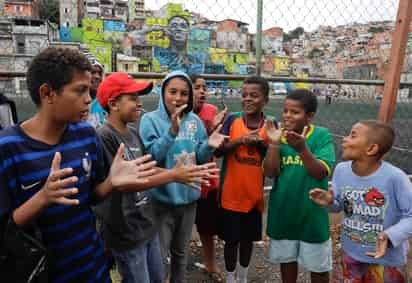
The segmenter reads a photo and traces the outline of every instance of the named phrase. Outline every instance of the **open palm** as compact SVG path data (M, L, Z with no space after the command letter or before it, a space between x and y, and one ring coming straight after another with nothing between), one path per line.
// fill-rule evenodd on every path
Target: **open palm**
M218 127L217 126L221 124L223 121L227 113L228 109L226 106L225 108L214 117L213 126L214 129Z
M282 123L278 123L277 129L274 125L273 121L271 120L266 120L264 125L264 129L266 134L268 138L271 143L279 143L280 140L282 135L281 124Z
M151 155L146 155L136 159L128 161L123 159L124 148L124 144L121 144L111 166L110 171L111 182L114 187L122 187L132 185L139 185L147 182L149 177L156 173L155 164L156 166L156 161L151 161Z
M222 146L226 139L230 138L229 137L220 133L220 131L222 127L222 125L219 125L213 132L210 136L208 140L208 145L211 147L215 148L219 148Z

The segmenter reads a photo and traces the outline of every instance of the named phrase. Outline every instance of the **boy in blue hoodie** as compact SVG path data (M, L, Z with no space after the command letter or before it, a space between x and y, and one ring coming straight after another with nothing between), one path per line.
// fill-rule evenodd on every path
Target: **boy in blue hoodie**
M176 71L171 73L164 79L158 109L143 116L140 125L140 135L146 150L157 162L159 166L168 169L174 167L182 154L196 153L196 163L201 164L209 161L215 149L223 144L225 137L219 133L221 126L217 127L209 138L201 120L192 112L193 104L193 93L191 80L184 72ZM169 183L152 190L151 194L154 201L155 210L160 223L160 237L162 254L165 259L170 253L171 259L170 282L184 282L187 259L187 246L191 236L192 227L195 221L196 203L200 196L200 191L196 191L186 185L175 183Z
M148 178L147 182L139 186L134 187L132 191L113 192L99 208L102 219L102 234L106 244L113 255L123 282L132 283L163 283L163 266L161 256L157 225L153 216L154 212L150 198L144 191L153 187L171 182L176 182L190 185L194 182L203 182L216 168L208 170L208 166L215 167L215 164L211 163L199 166L183 165L183 157L175 167L169 170L160 170ZM112 73L103 80L98 89L97 98L100 104L108 113L107 120L97 131L102 141L104 150L111 162L120 144L125 143L125 159L136 159L145 153L135 124L140 115L141 105L139 96L150 92L152 88L152 82L137 82L125 73Z
M338 164L334 172L332 183L332 188L327 191L320 189L314 189L309 192L310 196L315 203L325 207L329 206L332 211L344 211L344 217L342 223L343 274L345 282L352 283L365 282L393 282L400 283L407 282L405 268L408 249L408 238L412 236L412 186L406 174L398 168L384 161L383 156L391 149L394 139L394 131L389 125L376 121L361 121L353 126L349 135L343 139L342 148L342 158L348 161Z

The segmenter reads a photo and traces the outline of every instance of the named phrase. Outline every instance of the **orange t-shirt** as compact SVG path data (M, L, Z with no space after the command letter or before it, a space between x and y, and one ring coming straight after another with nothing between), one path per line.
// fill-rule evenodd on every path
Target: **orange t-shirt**
M221 196L221 206L225 209L238 212L248 212L255 208L262 212L264 207L263 192L263 187L264 179L262 165L267 143L267 138L263 128L260 128L258 133L265 143L260 146L249 146L241 145L225 156L222 168L222 176L223 180ZM246 127L242 117L242 113L235 113L227 118L222 129L223 134L229 135L229 141L233 141L254 131Z

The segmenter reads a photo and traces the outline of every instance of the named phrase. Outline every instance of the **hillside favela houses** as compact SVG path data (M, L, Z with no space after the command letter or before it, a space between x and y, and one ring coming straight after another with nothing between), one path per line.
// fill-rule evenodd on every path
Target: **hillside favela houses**
M235 19L214 20L188 10L183 5L170 2L156 10L146 9L144 0L135 1L119 0L58 0L60 18L59 25L39 18L40 1L0 0L0 72L24 72L33 56L49 45L76 48L94 55L104 66L106 71L147 72L166 72L180 68L188 72L222 74L247 74L254 73L256 69L256 35L249 32L249 24ZM388 64L394 25L391 21L362 23L354 23L335 27L321 26L311 32L299 27L289 32L275 26L262 30L262 75L269 76L321 77L344 79L382 79ZM0 89L10 89L17 93L24 89L24 79L12 79L0 78ZM238 81L211 81L212 86L227 88L240 86ZM404 64L403 77L410 78L408 64ZM408 53L412 53L412 38L408 47Z

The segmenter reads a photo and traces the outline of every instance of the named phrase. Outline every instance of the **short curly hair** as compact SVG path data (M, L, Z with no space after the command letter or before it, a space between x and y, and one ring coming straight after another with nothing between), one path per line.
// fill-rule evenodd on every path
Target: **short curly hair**
M42 84L48 84L52 90L59 91L63 88L63 86L71 82L76 71L80 72L91 71L91 65L85 56L75 49L50 47L44 50L34 57L29 66L26 76L28 91L34 103L39 106L41 102L40 100L39 89Z
M248 77L244 80L243 84L254 84L259 85L259 87L266 100L269 98L269 84L267 80L265 78L257 76L250 76L252 77Z
M306 114L312 113L316 113L318 104L317 102L317 98L312 91L303 88L300 88L289 91L285 99L289 99L294 100L300 102Z

